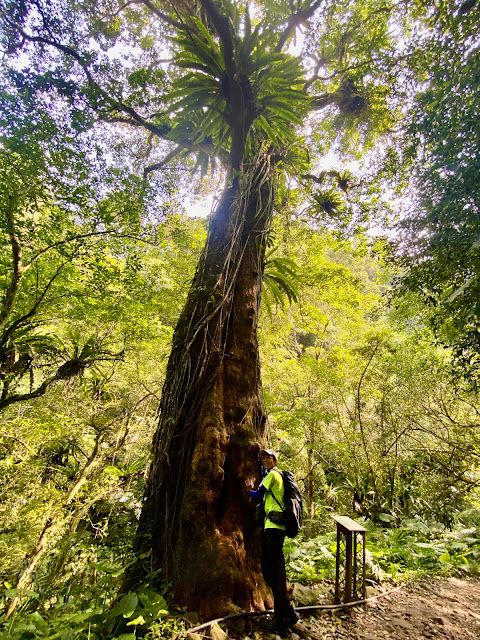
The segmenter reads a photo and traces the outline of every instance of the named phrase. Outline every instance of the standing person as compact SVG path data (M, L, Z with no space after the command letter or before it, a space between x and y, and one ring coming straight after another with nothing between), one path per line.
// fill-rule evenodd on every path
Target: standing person
M265 505L265 517L261 540L262 555L261 560L262 573L267 584L271 589L274 597L274 618L272 626L280 630L284 630L292 626L298 621L298 617L288 597L283 546L285 535L285 529L283 512L284 508L284 485L282 476L277 467L277 457L275 451L271 449L263 449L260 458L265 474L257 490L254 490L254 480L250 478L245 481L249 496L254 499L264 499Z

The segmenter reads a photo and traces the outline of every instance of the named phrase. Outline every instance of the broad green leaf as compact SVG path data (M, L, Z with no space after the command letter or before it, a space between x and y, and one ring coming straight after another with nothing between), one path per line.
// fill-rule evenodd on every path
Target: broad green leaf
M129 618L134 612L138 604L138 595L134 592L130 592L121 599L115 606L111 611L111 615L115 617L121 615L125 618Z
M45 630L48 626L45 620L41 615L39 612L33 612L29 614L28 613L28 618L34 623L37 628L41 630Z
M379 519L384 522L388 522L389 523L394 521L395 519L396 518L392 515L387 513L380 513L379 515Z
M96 609L92 609L72 616L69 620L73 623L80 623L91 618L102 614L104 610L101 607Z

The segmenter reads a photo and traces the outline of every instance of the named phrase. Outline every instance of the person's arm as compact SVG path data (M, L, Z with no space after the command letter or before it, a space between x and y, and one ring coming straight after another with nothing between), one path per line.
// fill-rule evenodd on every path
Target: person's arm
M258 489L259 490L249 490L248 493L249 497L254 499L258 499L262 498L265 494L266 492L266 488L262 485L260 485Z

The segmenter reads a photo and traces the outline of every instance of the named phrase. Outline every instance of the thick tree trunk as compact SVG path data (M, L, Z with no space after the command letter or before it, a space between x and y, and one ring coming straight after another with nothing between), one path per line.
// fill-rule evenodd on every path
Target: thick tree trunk
M260 571L259 533L253 522L253 505L249 504L244 483L245 477L259 474L257 461L266 421L261 384L257 336L257 324L266 235L269 226L273 199L270 158L263 155L250 173L234 180L233 186L227 190L211 222L208 239L187 302L176 329L162 397L160 424L154 439L154 453L140 525L140 535L150 542L156 566L162 569L162 578L172 582L177 601L207 618L232 612L238 606L248 610L261 609L271 602Z

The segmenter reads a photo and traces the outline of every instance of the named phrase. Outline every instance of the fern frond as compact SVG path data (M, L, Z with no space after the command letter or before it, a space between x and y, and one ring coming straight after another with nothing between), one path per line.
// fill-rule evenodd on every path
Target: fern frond
M290 305L298 301L298 292L297 283L299 279L298 266L294 260L286 257L273 257L278 248L275 247L268 252L266 256L263 280L264 288L264 295L263 300L265 304L268 314L271 315L271 307L273 302L283 308L285 304L285 297Z

